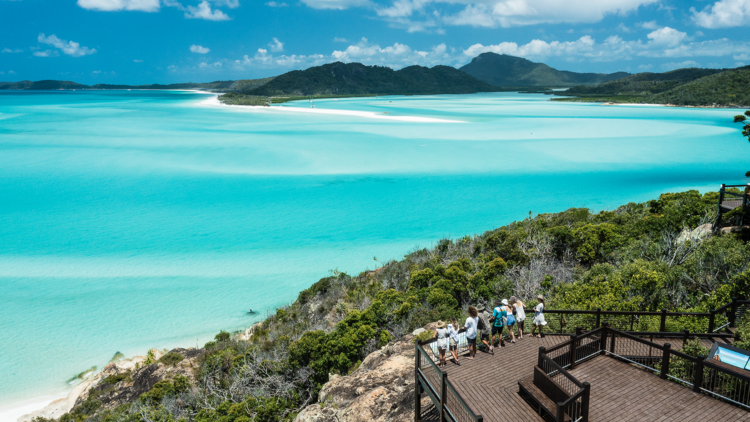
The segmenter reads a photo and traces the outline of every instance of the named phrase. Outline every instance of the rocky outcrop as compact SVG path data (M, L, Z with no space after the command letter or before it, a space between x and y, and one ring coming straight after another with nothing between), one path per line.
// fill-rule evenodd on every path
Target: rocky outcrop
M296 417L295 422L321 422L326 421L349 422L373 422L404 421L413 419L413 404L415 384L414 375L414 335L407 335L390 343L379 350L368 355L356 371L346 376L333 377L321 390L318 403L308 406Z
M113 408L125 403L134 401L143 393L151 390L156 383L165 379L170 380L179 375L187 376L192 382L194 377L194 369L197 365L196 360L204 349L185 349L177 348L168 352L183 355L183 360L172 366L157 362L149 365L143 365L148 358L141 356L109 363L102 371L90 379L86 379L72 390L68 397L51 403L45 408L19 418L17 422L29 422L38 417L51 418L55 419L72 410L75 406L79 405L92 395L101 402L103 408ZM166 353L152 348L150 354L155 361L161 358Z

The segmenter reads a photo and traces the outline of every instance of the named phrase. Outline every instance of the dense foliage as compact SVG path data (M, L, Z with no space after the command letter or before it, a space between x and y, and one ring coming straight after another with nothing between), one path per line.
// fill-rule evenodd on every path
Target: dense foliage
M397 71L384 66L368 66L358 63L345 63L337 62L302 70L292 71L277 77L268 83L258 88L242 91L246 94L259 96L314 95L356 95L369 94L392 95L441 94L461 94L481 92L495 92L496 88L450 66L437 66L430 68L419 66L410 66Z
M459 69L478 79L498 87L562 87L597 84L626 77L630 74L622 71L610 74L586 73L580 73L556 70L543 63L535 63L523 58L493 53L483 53L476 57L468 64Z
M641 73L593 87L579 86L569 89L559 95L573 95L573 98L557 99L563 101L670 104L684 106L728 106L733 107L750 105L750 67L734 69L683 69L662 73Z
M193 386L180 379L160 382L135 403L101 411L95 396L64 417L66 421L171 421L184 420L205 422L291 421L302 408L315 401L323 384L334 374L347 374L356 369L367 355L384 344L430 322L455 316L464 319L467 307L514 295L533 307L537 293L546 295L548 308L571 309L708 311L729 301L731 297L747 298L750 294L750 246L743 234L710 233L719 193L686 192L664 194L654 201L626 204L614 210L593 213L583 207L529 218L476 236L466 236L455 240L443 239L432 249L417 249L401 259L355 276L334 272L300 293L296 302L283 307L255 328L249 342L235 340L226 332L219 333L200 358ZM670 322L670 330L692 329L690 320ZM741 339L750 342L750 328L745 328Z
M167 90L184 90L186 89L231 92L250 89L259 87L273 79L272 77L260 79L229 81L219 81L204 83L180 83L163 85L159 84L137 85L111 84L98 84L90 86L68 81L46 80L40 81L0 82L0 90L34 90L87 89L101 90L112 89Z

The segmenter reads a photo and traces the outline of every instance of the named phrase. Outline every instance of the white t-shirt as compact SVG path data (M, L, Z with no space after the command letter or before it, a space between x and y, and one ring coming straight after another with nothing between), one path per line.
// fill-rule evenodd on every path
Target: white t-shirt
M477 333L478 317L474 318L469 316L466 320L465 324L466 330L466 335L468 339L473 339L477 337Z

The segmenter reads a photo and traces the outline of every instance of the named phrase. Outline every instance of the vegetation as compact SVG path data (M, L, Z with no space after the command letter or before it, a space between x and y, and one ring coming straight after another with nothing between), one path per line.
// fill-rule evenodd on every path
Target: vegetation
M492 303L496 299L516 295L533 307L537 293L545 295L549 309L571 309L708 311L730 301L732 297L747 298L750 294L750 246L744 234L723 234L703 235L697 228L714 221L718 193L685 192L664 194L654 201L626 204L614 210L595 213L580 207L558 213L538 215L476 236L440 240L435 248L414 250L399 261L388 262L376 270L353 276L335 271L300 293L295 303L283 307L255 328L249 341L234 340L228 332L219 333L199 358L193 385L182 379L161 382L134 403L107 410L97 410L95 396L63 417L67 421L179 421L291 421L301 409L317 400L318 392L331 375L353 372L368 354L390 341L438 319L446 320L455 315L463 322L468 305ZM668 322L669 330L696 329L694 320L677 318ZM642 318L637 329L654 330L659 321ZM750 342L750 326L740 330L741 341Z
M161 357L158 361L158 362L168 366L175 366L185 358L180 354L178 353L170 352Z
M214 91L231 92L250 89L259 87L273 79L271 78L231 81L218 81L206 83L180 83L164 85L160 84L136 85L110 84L98 84L90 86L68 81L45 80L41 81L0 82L0 90L61 90L82 89L105 90L109 89L114 90L132 89L151 90L181 90L188 89Z
M750 67L734 69L683 69L662 73L643 73L634 75L615 81L608 82L595 87L577 86L557 94L574 97L555 99L560 101L669 104L684 106L721 106L736 107L750 105Z
M397 71L384 66L368 66L358 63L346 63L337 62L302 70L294 71L278 76L263 86L241 92L248 95L269 97L276 96L364 95L368 94L393 95L460 94L498 91L494 87L452 67L446 66L437 66L430 68L419 66L410 66Z
M522 58L506 55L501 55L494 53L483 53L476 57L468 64L459 69L469 74L480 80L498 87L567 87L581 85L592 85L623 78L631 74L624 72L619 72L611 74L581 73L557 70L542 63L536 63Z
M230 92L219 96L219 99L222 103L230 105L264 106L270 105L272 100L268 97L249 95L241 94Z

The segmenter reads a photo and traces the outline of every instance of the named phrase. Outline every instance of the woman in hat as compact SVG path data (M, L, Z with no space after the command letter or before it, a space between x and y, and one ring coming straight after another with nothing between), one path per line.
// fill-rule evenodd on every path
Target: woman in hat
M439 352L440 360L440 368L444 368L446 364L445 354L448 347L448 336L449 338L448 330L445 323L442 321L438 321L437 324L434 336L432 337L437 339L437 347Z
M486 351L494 354L494 353L490 344L490 331L491 327L490 322L490 315L487 311L485 306L480 304L477 307L479 322L479 337L486 348Z
M468 311L469 317L465 320L466 335L470 353L468 359L473 359L476 352L476 343L478 323L478 313L477 309L473 306L469 306Z
M513 314L513 309L509 305L508 299L502 299L501 304L505 307L506 315L506 326L508 327L509 333L511 339L511 343L515 343L514 327L516 322L515 318Z
M535 336L541 338L542 336L542 327L547 324L543 313L545 304L544 299L542 295L538 295L536 299L540 302L534 307L534 314L533 325L531 335L534 336L535 334L535 330L539 327L539 333Z
M456 317L450 317L451 323L447 325L449 336L449 350L452 355L455 364L459 365L458 361L458 357L457 348L459 340L458 333L459 326Z
M514 313L519 333L519 340L523 338L523 331L524 323L526 316L524 308L525 304L514 296L511 296L510 301L514 311L512 312Z

